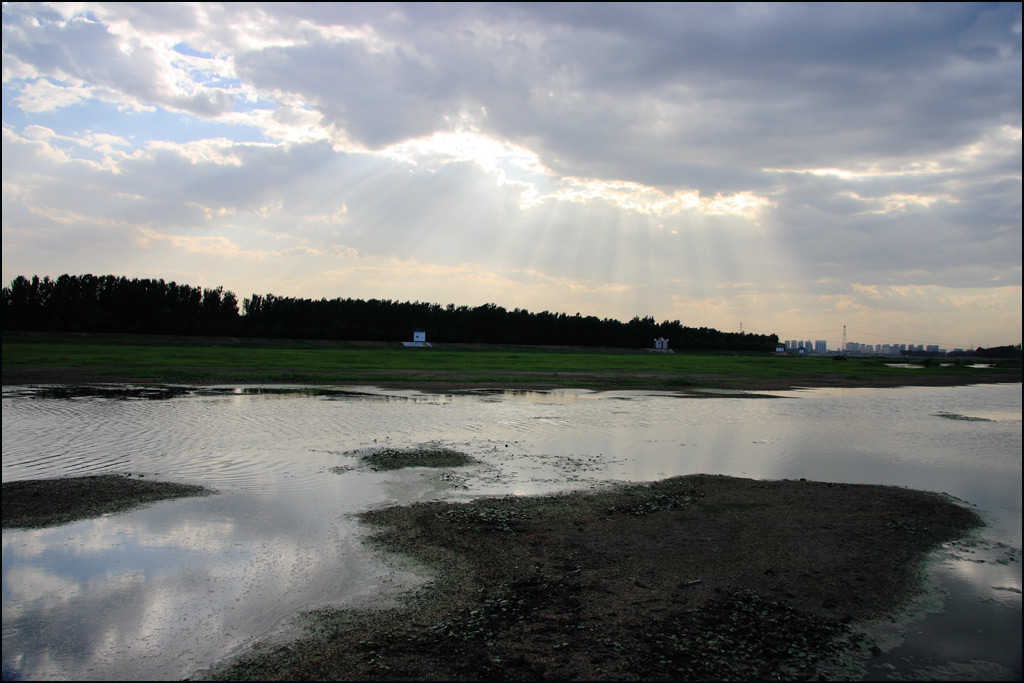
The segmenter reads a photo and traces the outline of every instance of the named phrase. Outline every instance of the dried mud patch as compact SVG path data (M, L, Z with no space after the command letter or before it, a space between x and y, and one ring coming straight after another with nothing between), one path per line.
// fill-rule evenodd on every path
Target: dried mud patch
M477 463L476 459L458 450L434 444L428 444L409 448L382 447L356 450L347 454L357 457L360 463L374 471L389 471L413 467L442 468L460 467ZM348 467L339 467L331 470L340 473L348 471Z
M92 476L10 482L2 484L2 528L39 528L64 524L79 520L127 510L144 504L168 499L212 494L213 490L200 486L135 479L119 475Z
M962 415L955 413L942 412L935 415L941 418L960 421L983 422L990 422L994 421L988 418Z
M922 589L922 566L931 549L982 524L975 513L941 495L899 488L797 481L759 481L698 474L650 484L618 486L594 493L483 499L467 504L436 502L374 510L361 517L377 530L373 540L382 549L409 557L429 567L435 578L398 608L369 611L318 611L307 614L308 637L287 646L259 646L230 666L210 673L226 679L578 679L801 679L842 677L854 660L874 646L856 629L856 623L889 615Z

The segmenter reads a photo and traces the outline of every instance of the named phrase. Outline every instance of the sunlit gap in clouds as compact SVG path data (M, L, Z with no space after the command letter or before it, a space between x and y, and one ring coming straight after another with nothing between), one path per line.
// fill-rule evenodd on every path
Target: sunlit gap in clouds
M718 292L723 284L760 277L752 272L764 270L760 258L764 251L756 245L764 234L755 220L772 202L744 193L731 196L702 197L696 190L679 190L668 192L626 181L586 181L564 178L565 187L553 197L569 205L585 205L587 213L597 213L597 206L606 210L602 215L609 233L607 256L613 260L604 271L612 281L631 291L633 295L618 302L617 308L636 314L654 314L658 317L676 312L670 303L676 294L699 295L713 289Z
M684 189L667 192L630 181L560 177L542 164L536 154L520 146L489 138L467 127L457 132L435 134L427 138L407 140L380 152L381 156L409 166L409 172L439 174L450 165L472 165L494 182L489 191L480 185L481 197L466 196L474 189L463 187L461 198L467 221L486 221L478 228L490 246L478 252L481 262L512 271L543 273L574 286L577 293L601 291L604 313L629 310L638 313L666 311L673 286L688 282L702 287L709 282L756 279L749 271L764 268L764 251L751 244L750 237L764 238L756 218L774 203L748 192L703 197L696 190ZM493 193L497 204L488 211L478 211L473 205ZM512 292L509 303L520 304L521 297ZM608 296L613 290L618 301L611 305ZM694 231L701 246L694 250ZM557 308L558 302L543 302Z
M737 332L742 321L746 330L756 329L770 332L777 321L769 311L777 313L784 306L781 302L794 294L787 283L802 280L793 262L770 229L743 216L692 214L674 220L669 234L677 246L673 251L676 266L670 282L671 315L685 324L706 325ZM761 221L768 217L759 215Z
M731 317L729 311L723 310L722 301L728 298L727 292L740 276L735 265L739 255L738 251L741 247L730 238L728 226L723 226L720 218L707 216L695 216L687 223L678 236L681 242L680 251L684 258L675 274L673 282L673 294L687 302L687 310L674 310L674 316L687 324L699 320L705 325L713 321L715 326L722 327L721 321ZM726 329L733 329L731 324Z
M388 167L371 154L360 152L341 152L327 150L314 166L302 168L288 181L289 205L283 214L263 223L269 237L288 243L306 243L323 258L314 261L300 258L283 260L266 277L278 282L278 295L334 298L351 294L342 289L343 280L359 262L380 252L373 246L381 239L375 233L374 223L368 217L367 205L382 203L390 185Z

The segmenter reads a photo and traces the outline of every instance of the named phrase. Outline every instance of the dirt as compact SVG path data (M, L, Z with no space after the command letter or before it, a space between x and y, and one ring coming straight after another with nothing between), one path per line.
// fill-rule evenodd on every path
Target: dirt
M214 491L200 486L146 480L111 474L107 475L10 482L2 483L2 528L41 528L128 510L143 504L174 498L207 495Z
M383 551L414 558L436 577L396 608L356 611L319 610L306 615L307 637L290 645L260 645L232 664L209 673L219 679L451 680L598 679L624 680L831 679L857 675L857 667L877 649L858 625L896 612L922 589L922 568L929 553L940 544L962 536L982 523L974 512L942 495L893 487L794 481L761 481L696 474L650 484L620 485L595 493L485 499L466 504L435 502L367 511L361 518L378 531L372 540Z
M478 461L462 452L437 445L427 445L412 448L400 449L388 447L364 449L350 452L359 458L362 463L374 471L388 471L406 468L419 467L448 468L462 467Z
M349 372L341 384L355 386L363 385L394 389L411 389L427 392L467 391L496 388L529 391L540 391L571 387L577 387L600 391L620 389L672 391L706 399L714 396L702 392L707 389L732 390L737 396L759 391L779 391L792 389L853 387L880 388L907 386L955 386L973 384L1018 383L1022 380L1019 369L979 373L970 377L931 377L910 375L866 380L826 375L789 376L782 378L764 378L717 375L650 375L642 377L604 373L563 373L540 375L525 373L478 381L445 371L389 371L387 380L374 372L367 372L364 380L358 372ZM74 386L130 383L165 385L165 378L133 374L122 369L116 374L101 374L97 369L21 370L3 369L2 386L47 385L67 385ZM303 370L303 384L315 383L312 372ZM221 384L225 382L198 382L190 380L190 384L198 386ZM271 379L253 383L263 385L275 384ZM197 371L211 371L211 368L196 368ZM238 387L246 383L232 382Z

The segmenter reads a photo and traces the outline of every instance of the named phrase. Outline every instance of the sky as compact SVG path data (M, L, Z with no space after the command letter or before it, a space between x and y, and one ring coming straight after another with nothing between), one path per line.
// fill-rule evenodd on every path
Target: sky
M845 324L849 341L967 348L1021 343L1022 282L1021 4L328 4L4 3L3 8L3 175L2 276L5 285L19 275L111 274L230 289L241 299L257 294L313 298L373 298L474 306L482 304L630 320L635 316L840 345Z

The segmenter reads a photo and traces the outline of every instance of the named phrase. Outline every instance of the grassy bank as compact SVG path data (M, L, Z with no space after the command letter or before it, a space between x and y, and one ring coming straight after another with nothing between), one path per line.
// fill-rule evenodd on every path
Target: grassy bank
M212 672L212 678L282 680L728 680L833 679L851 676L862 656L871 657L873 643L858 630L859 622L891 614L919 589L921 565L929 550L981 524L975 514L939 495L899 488L795 481L764 481L697 475L648 484L619 486L600 493L477 500L469 504L427 503L368 512L362 518L379 530L374 540L382 549L410 556L432 568L436 578L401 607L374 612L320 611L307 615L308 637L287 646L259 646L230 666Z
M410 350L397 344L351 344L320 342L175 338L49 335L7 335L3 336L3 384L104 382L193 383L399 384L413 386L558 386L680 389L699 388L784 388L796 386L892 386L904 384L954 384L1021 381L1021 362L1003 361L988 369L970 367L975 361L917 361L919 368L890 368L891 359L855 358L839 362L830 358L695 353L653 354L641 349L616 349L465 346Z

